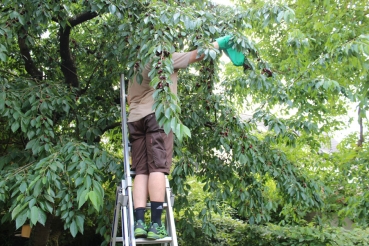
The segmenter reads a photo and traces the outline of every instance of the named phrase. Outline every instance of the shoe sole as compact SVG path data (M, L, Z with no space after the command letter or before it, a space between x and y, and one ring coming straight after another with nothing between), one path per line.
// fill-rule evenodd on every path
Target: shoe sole
M162 237L156 234L150 234L150 232L147 236L147 239L150 239L155 240L164 238L166 236L162 236Z
M147 235L143 234L139 235L135 235L135 238L147 238Z
M135 234L135 238L146 238L147 236L147 232L143 230L140 230L136 232L136 230L134 234Z

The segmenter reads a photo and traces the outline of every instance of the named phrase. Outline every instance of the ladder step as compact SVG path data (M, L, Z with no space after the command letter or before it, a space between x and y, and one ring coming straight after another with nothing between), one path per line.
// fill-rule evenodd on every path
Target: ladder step
M136 244L153 244L168 243L172 242L172 238L170 237L165 237L165 238L154 240L147 239L143 238L138 238L134 241L136 241ZM116 237L116 242L124 242L123 237Z
M170 237L165 237L165 238L154 240L147 239L143 238L137 238L136 241L137 244L152 244L167 243L172 242L172 238Z

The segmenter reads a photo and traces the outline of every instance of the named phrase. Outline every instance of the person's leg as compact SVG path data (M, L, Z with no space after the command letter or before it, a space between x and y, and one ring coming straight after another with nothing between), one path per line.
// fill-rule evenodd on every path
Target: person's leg
M135 122L129 122L128 125L129 135L129 139L131 146L132 165L131 169L135 171L136 175L134 179L133 188L133 194L134 208L145 208L147 200L148 194L148 179L149 171L147 165L148 158L147 157L145 126L143 119Z
M129 131L129 136L131 144L132 164L132 169L137 173L134 180L132 193L133 195L135 227L134 233L136 238L145 237L147 236L145 221L146 204L148 196L148 174L147 159L145 137L145 131L144 126L142 121L138 121L136 122L128 123Z
M161 218L163 209L163 205L165 197L165 190L166 186L165 175L163 172L152 172L149 176L149 183L148 181L149 188L149 192L151 207L151 222L150 227L148 230L147 239L159 239L167 236L167 231L166 233L165 227L161 222Z
M146 122L147 127L146 142L147 156L148 160L149 174L148 188L151 205L151 224L147 238L152 239L157 239L165 237L167 234L164 227L161 222L161 218L165 196L166 184L165 175L169 174L173 149L173 134L166 135L163 129L159 127L154 114L147 117Z
M165 174L161 172L151 172L149 176L148 187L150 188L148 188L150 196L150 200L160 202L164 202L165 194L166 183L165 180Z
M149 183L148 181L151 206L151 222L153 223L157 223L160 227L161 225L161 217L163 209L163 205L165 196L165 191L166 185L165 178L165 174L161 172L152 172L149 176Z
M133 192L134 208L146 207L147 200L148 196L148 184L149 176L145 174L139 174L135 176L133 187Z
M138 174L140 175L136 175L133 186L133 197L135 213L135 219L144 221L144 213L146 210L146 205L148 197L148 177L150 176L143 174Z
M148 175L142 174L138 174L140 175L136 175L134 182L133 189L134 214L135 222L135 228L134 233L136 238L143 238L147 237L147 234L145 222L145 218L146 204L148 196L148 191L147 187L148 181Z

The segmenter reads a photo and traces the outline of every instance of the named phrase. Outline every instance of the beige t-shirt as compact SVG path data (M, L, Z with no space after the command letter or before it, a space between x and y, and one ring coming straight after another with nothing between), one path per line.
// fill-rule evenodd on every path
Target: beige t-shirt
M129 110L128 122L133 122L137 121L150 114L154 112L153 106L154 102L153 93L155 92L155 88L154 88L149 85L150 81L150 77L148 75L151 69L151 65L147 64L144 68L142 72L143 79L141 84L136 82L135 75L133 81L129 82L128 90L128 94L130 103ZM172 93L177 94L177 89L178 69L185 68L189 65L189 61L191 53L187 52L182 53L173 53L172 56L174 72L170 77L172 84L170 87Z

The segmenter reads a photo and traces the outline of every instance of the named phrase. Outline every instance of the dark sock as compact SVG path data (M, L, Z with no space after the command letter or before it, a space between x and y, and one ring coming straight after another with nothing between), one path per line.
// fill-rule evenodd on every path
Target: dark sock
M136 221L141 220L143 223L145 220L145 213L146 209L142 207L138 207L140 208L137 208L134 210L135 214L135 219Z
M161 225L161 217L163 209L163 202L155 202L151 201L151 222L153 223L157 223L160 227Z

